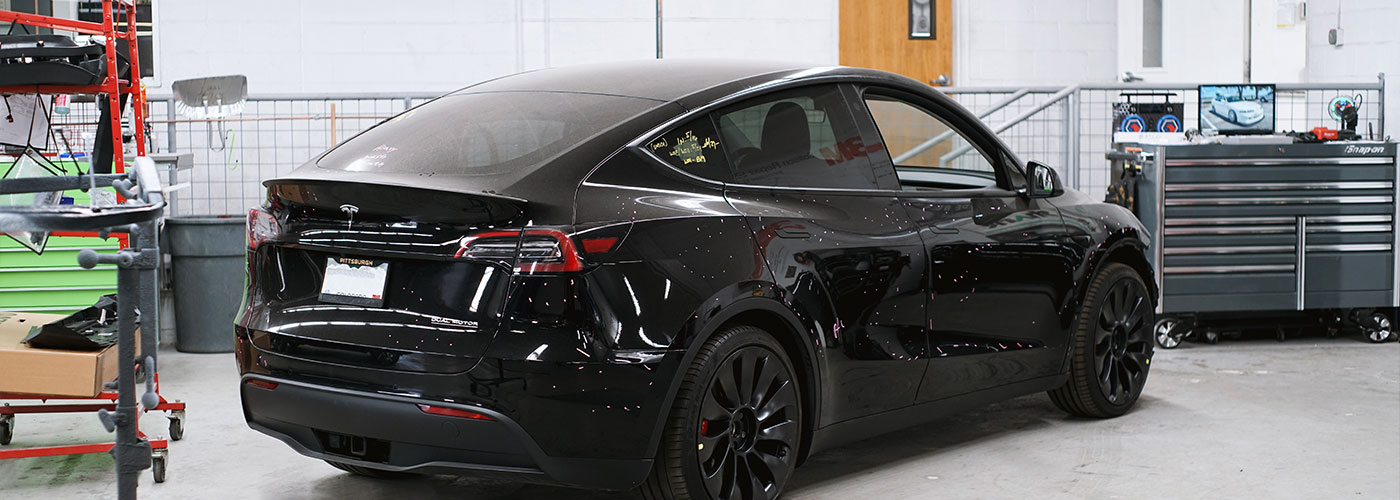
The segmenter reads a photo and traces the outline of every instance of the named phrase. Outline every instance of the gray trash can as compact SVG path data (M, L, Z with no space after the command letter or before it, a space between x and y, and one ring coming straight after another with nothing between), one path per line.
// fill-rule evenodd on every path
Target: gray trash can
M233 320L241 299L244 282L245 236L246 219L240 216L170 218L165 222L172 267L176 330L175 341L178 351L206 353L233 351Z

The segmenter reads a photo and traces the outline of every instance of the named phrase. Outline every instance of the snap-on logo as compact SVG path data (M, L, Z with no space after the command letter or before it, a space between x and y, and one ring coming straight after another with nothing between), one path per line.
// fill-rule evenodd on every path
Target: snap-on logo
M1383 146L1366 146L1348 145L1345 149L1345 154L1369 154L1380 153L1384 150Z

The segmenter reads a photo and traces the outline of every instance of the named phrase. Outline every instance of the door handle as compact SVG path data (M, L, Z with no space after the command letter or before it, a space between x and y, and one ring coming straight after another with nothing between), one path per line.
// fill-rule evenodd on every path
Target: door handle
M936 225L927 226L932 234L955 234L959 233L959 230L955 228L946 228Z
M807 231L803 229L780 228L774 230L774 234L778 237L782 238L803 239L808 238L812 235Z

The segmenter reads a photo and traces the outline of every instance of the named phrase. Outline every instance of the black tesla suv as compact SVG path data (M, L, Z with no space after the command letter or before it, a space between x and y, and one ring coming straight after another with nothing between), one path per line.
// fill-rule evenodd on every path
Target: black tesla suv
M809 454L984 403L1044 391L1063 410L1088 417L1116 417L1132 408L1148 376L1157 289L1145 251L1149 237L1132 213L1063 187L1054 169L1021 160L971 114L930 87L894 74L846 67L806 68L776 63L666 60L581 66L524 73L469 86L402 113L340 144L284 177L268 180L266 203L249 212L246 295L235 328L242 405L248 424L305 454L356 474L381 477L471 469L515 472L580 487L638 491L647 498L776 498L798 464Z

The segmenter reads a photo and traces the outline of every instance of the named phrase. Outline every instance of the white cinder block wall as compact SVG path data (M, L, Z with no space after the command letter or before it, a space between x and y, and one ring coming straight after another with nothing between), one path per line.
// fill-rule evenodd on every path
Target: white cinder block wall
M791 61L814 65L836 65L839 59L838 0L665 0L664 5L664 56L670 58L729 57ZM654 1L643 1L649 9L654 7Z
M446 91L491 78L531 69L613 60L655 58L655 0L416 0L388 3L366 0L246 0L219 2L173 0L157 2L159 20L160 82L224 74L246 74L251 93L281 93ZM666 57L723 57L783 59L815 64L837 63L837 0L672 0L665 2L663 48Z
M954 3L955 85L966 86L1041 84L1065 84L1081 82L1103 82L1115 80L1117 72L1117 0L965 0Z
M1384 72L1387 76L1385 101L1386 135L1400 138L1400 0L1308 0L1306 80L1316 82L1374 82L1378 72ZM1328 30L1338 25L1338 11L1340 3L1340 24L1344 34L1342 46L1328 45Z
M223 74L247 74L252 93L282 93L446 91L479 81L524 70L600 61L655 57L655 0L414 0L390 4L365 0L247 0L220 2L170 0L158 2L160 82ZM1122 0L968 0L955 2L955 85L1016 85L1114 81L1124 66L1122 58L1140 47L1123 45ZM838 0L669 0L665 2L663 51L667 57L730 57L790 60L819 65L839 62ZM1390 135L1400 135L1400 29L1400 3L1395 0L1348 0L1341 2L1345 44L1340 49L1326 44L1326 30L1335 25L1339 0L1309 0L1308 9L1305 81L1372 81L1381 70L1393 76L1387 97ZM1200 17L1164 25L1178 42L1216 47L1192 52L1238 51L1238 40L1212 42L1214 30L1190 33ZM1179 68L1150 80L1166 81L1204 69L1209 58L1192 57L1179 61ZM1208 78L1219 80L1234 73L1213 71Z

